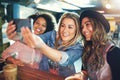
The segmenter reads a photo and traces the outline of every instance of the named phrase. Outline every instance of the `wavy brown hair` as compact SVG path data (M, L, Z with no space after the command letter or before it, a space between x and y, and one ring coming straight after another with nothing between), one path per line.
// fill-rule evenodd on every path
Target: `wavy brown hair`
M103 56L102 52L103 54L103 50L105 46L105 45L108 40L107 34L104 28L105 26L102 25L101 22L93 18L89 18L89 20L90 20L94 31L92 36L91 41L88 41L84 40L84 52L82 57L83 63L84 65L82 66L87 65L88 65L88 61L89 59L89 64L90 66L94 65L95 66L94 69L100 69L103 64L104 64L104 60ZM84 38L85 40L85 36L82 34L82 35ZM82 32L82 29L80 29L81 31Z
M64 51L67 47L68 47L75 44L75 43L79 37L80 36L80 32L79 27L80 27L79 20L79 15L77 13L69 12L68 13L64 13L61 17L59 21L58 35L61 35L60 34L60 30L62 21L66 18L70 18L70 19L74 20L76 26L76 30L75 33L76 31L74 38L72 39L67 43L63 45L59 45L59 41L61 40L61 37L59 36L56 38L55 47L57 48L61 48L62 47Z

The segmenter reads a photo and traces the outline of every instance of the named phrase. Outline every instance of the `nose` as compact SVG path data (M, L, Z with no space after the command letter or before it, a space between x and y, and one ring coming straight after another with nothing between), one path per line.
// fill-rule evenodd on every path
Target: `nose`
M66 26L65 28L64 26L63 32L66 32L67 30Z
M38 24L39 29L41 26L41 24Z
M86 31L86 26L83 26L82 28L82 32Z

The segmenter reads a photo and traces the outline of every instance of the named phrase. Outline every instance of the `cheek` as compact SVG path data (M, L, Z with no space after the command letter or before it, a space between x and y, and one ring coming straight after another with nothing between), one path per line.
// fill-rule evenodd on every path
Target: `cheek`
M70 32L74 35L76 34L76 30L72 30L74 31Z
M37 28L39 27L35 24L34 23L33 28Z
M45 33L46 30L46 27L42 27L42 29Z
M59 31L61 34L63 32L63 28L60 28Z
M90 28L89 30L90 32L92 38L93 32L93 28Z

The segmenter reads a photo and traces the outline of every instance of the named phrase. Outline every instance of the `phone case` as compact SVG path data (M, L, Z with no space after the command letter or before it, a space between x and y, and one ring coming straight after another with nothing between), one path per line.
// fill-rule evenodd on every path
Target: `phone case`
M21 27L29 27L30 30L32 30L33 22L33 20L28 18L29 19L14 19L14 23L16 24L16 30L17 32L21 32Z

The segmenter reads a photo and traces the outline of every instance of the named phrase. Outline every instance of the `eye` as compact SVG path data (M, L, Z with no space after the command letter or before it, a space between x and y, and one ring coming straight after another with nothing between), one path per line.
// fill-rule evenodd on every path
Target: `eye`
M41 26L45 27L48 26L44 24Z
M69 29L73 29L73 26L71 25L68 26Z
M91 25L91 22L87 22L86 24L85 22L85 26L87 26Z
M38 21L34 22L38 25L39 25L39 22Z
M64 27L64 24L61 24L61 27Z

